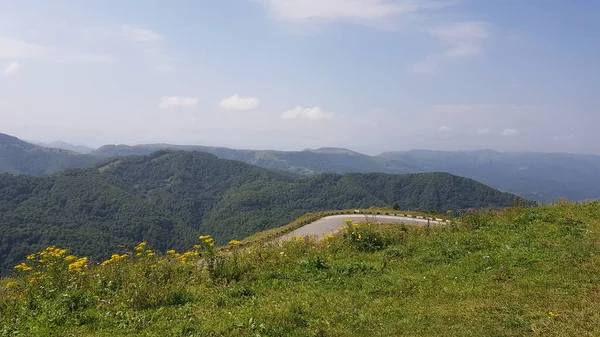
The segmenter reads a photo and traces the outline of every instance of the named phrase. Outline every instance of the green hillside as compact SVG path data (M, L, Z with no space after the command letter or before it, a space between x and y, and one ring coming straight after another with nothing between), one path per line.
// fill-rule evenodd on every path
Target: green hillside
M43 147L22 141L17 138L0 133L0 173L23 174L37 176L45 174L54 173L62 170L90 165L97 162L99 158L91 156L87 156L74 152L60 149Z
M19 266L14 278L0 281L0 335L7 336L266 336L534 336L555 337L600 335L600 202L573 204L562 202L554 205L530 208L514 207L500 211L479 210L465 213L451 225L429 229L370 224L348 225L342 232L318 242L304 239L264 246L230 246L230 252L216 252L209 237L193 238L198 246L186 252L169 251L167 255L157 254L152 246L141 244L135 249L121 251L101 265L54 247L33 254Z
M325 174L303 177L267 170L240 162L220 159L207 153L162 151L151 155L107 160L92 168L71 170L58 174L39 177L0 175L0 267L5 270L30 252L52 244L71 247L75 253L98 259L107 257L110 253L130 247L136 242L147 241L162 252L169 247L179 249L187 247L199 233L212 234L219 243L283 225L306 212L330 209L349 209L398 204L401 208L440 211L473 207L501 207L511 205L514 195L497 191L472 180L442 173L406 175L367 174Z
M333 148L309 149L297 151L245 150L216 147L190 145L150 144L132 146L124 145L106 145L86 155L64 150L46 148L21 141L8 135L0 134L0 173L5 172L16 174L40 175L59 172L66 169L84 167L97 163L107 158L137 155L146 155L162 150L207 152L224 159L236 160L261 167L305 175L312 175L320 173L365 173L378 172L392 174L443 172L473 179L495 188L520 195L528 199L540 202L552 202L560 198L576 201L600 198L600 156L558 153L536 153L532 152L514 153L506 153L487 150L453 152L420 150L384 153L376 156L369 156L345 149Z
M510 152L506 153L488 150L448 152L442 151L417 150L402 152L390 152L375 156L370 156L343 149L328 148L299 151L256 151L200 146L182 146L161 144L131 146L119 145L104 146L93 152L94 155L104 157L139 154L148 154L157 150L168 148L180 150L209 152L223 158L237 160L267 168L271 168L304 174L312 174L322 172L344 173L353 172L361 173L376 172L395 174L433 172L445 172L473 179L498 189L521 195L529 199L541 202L552 202L561 197L576 201L600 198L600 156L560 153Z

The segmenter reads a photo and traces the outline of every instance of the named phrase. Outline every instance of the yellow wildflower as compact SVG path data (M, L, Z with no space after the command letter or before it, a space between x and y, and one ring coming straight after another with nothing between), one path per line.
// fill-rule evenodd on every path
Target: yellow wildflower
M193 249L200 249L201 247L201 245L197 244L193 246Z
M11 281L11 282L6 283L6 287L8 288L12 288L17 286L18 284L19 283L15 281Z
M29 271L33 268L24 263L22 263L14 267L14 269L24 271Z
M37 278L33 277L29 277L31 278L28 278L28 282L30 285L34 285L37 281Z
M327 234L326 236L325 234L323 238L325 241L333 239L335 236L332 234Z
M155 255L155 253L150 251L147 255L150 257L156 256Z
M87 257L83 257L81 258L80 258L74 262L70 264L69 264L68 268L69 272L77 272L82 271L83 268L87 265L88 259Z
M113 254L111 257L111 259L104 261L101 265L101 266L105 266L110 264L119 262L123 260L129 256L126 254L121 255L117 254Z
M34 260L36 258L36 254L29 254L31 255L27 255L26 259L29 260Z
M169 256L170 255L174 256L176 253L176 251L174 250L169 250L166 252Z
M137 253L136 256L139 257L143 256L143 254L141 253Z
M238 240L232 240L227 244L232 245L238 245L242 244L242 242Z
M78 259L77 258L77 257L73 255L68 255L70 256L66 256L65 259L66 262L72 262Z
M136 246L135 249L136 251L141 252L139 251L144 251L147 245L147 242L142 242Z
M205 240L206 240L208 239L212 237L209 235L201 235L203 236L199 236L199 239L204 241Z

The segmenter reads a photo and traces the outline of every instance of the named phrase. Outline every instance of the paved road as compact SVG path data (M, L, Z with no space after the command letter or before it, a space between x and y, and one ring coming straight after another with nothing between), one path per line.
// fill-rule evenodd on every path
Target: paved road
M421 226L427 226L429 220L423 219L384 215L368 215L350 214L348 215L337 215L325 217L304 226L288 234L281 237L280 240L287 240L291 237L315 236L319 238L327 234L331 234L336 232L340 229L339 226L344 223L346 219L352 219L355 223L360 222L364 222L367 220L385 223L403 224ZM430 226L445 224L445 222L432 220L430 222Z

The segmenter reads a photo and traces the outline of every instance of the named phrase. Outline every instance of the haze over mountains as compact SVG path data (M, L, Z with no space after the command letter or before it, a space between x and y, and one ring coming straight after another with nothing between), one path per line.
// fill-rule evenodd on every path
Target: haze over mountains
M32 144L11 136L0 133L0 173L3 172L14 174L23 174L36 176L58 172L66 169L86 166L94 163L99 160L93 157L66 150L45 147Z
M76 145L68 143L61 141L48 142L48 143L44 142L34 141L27 141L33 144L38 145L49 148L53 148L57 149L66 150L83 154L87 154L95 150L93 148L82 145Z
M96 163L108 157L138 155L146 155L163 149L207 152L224 159L231 159L266 168L286 171L306 175L324 172L341 173L355 172L410 173L435 172L446 172L473 179L498 189L520 195L525 198L545 202L549 202L561 197L571 200L600 199L600 156L573 154L524 152L520 153L500 152L488 150L457 152L420 150L400 152L387 152L373 157L349 150L336 148L307 149L303 151L242 150L227 148L189 145L149 144L132 146L124 145L105 145L85 155L71 151L51 149L35 146L6 135L0 135L0 172L19 173L34 175L53 173L69 168L82 167Z

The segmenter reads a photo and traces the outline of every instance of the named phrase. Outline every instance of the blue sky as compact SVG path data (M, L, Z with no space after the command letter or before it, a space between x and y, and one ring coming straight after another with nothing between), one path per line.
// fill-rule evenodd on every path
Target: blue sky
M369 153L420 148L458 150L489 148L506 151L535 151L599 153L600 66L600 2L547 0L261 0L175 1L0 1L0 132L40 141L60 140L93 146L116 142L130 144L156 142L297 150L327 146L345 147Z

